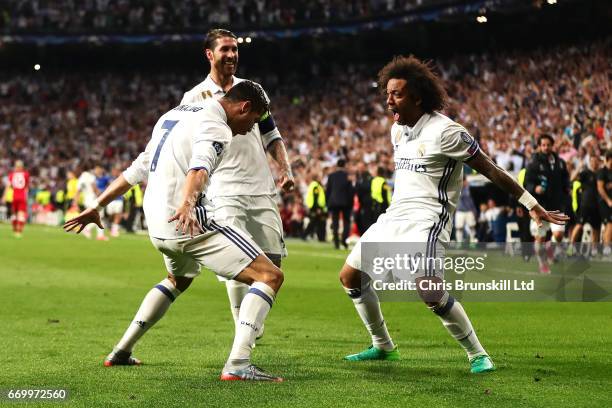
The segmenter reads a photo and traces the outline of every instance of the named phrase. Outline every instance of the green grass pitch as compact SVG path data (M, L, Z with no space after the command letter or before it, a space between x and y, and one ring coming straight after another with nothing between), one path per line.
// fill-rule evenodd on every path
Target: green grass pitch
M477 376L469 374L465 354L448 335L437 318L420 303L386 303L382 306L392 335L399 345L403 359L399 362L348 363L340 357L368 346L368 337L351 303L339 285L337 273L347 253L316 244L289 242L290 256L284 262L285 284L267 320L265 336L254 351L253 362L287 379L281 384L223 383L217 380L232 343L233 327L224 287L208 272L203 272L188 291L177 300L163 320L142 339L134 354L145 362L142 367L102 367L102 361L128 325L145 293L165 276L162 260L145 236L125 236L109 242L97 242L63 233L60 229L27 226L23 240L14 239L7 224L0 225L0 311L1 348L0 389L63 388L70 390L69 401L60 406L97 407L141 406L268 407L444 407L489 406L503 407L612 406L612 303L465 303L481 340L498 366L498 372Z

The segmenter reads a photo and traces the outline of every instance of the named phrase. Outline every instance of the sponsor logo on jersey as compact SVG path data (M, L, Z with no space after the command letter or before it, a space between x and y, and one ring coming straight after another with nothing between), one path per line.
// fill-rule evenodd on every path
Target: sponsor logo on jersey
M186 105L180 105L176 107L172 110L180 111L193 112L197 112L203 109L203 107L194 106Z
M415 162L415 159L403 158L395 161L395 170L406 170L415 172L420 173L426 173L427 171L425 164Z
M223 149L223 144L219 142L215 141L212 144L215 151L218 156L222 153Z

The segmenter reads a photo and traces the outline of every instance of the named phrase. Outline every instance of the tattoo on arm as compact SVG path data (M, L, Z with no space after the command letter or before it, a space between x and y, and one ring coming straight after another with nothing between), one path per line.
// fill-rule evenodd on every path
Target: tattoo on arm
M276 140L272 141L268 147L268 151L269 151L272 157L278 164L281 170L282 171L291 174L291 168L289 162L289 158L284 143L281 138Z
M183 191L183 205L195 206L196 202L206 183L208 178L208 173L206 169L199 169L197 170L190 170L187 175Z
M524 190L512 176L494 162L485 153L480 152L469 162L469 166L473 168L486 177L492 182L506 192L510 194L517 199L523 194Z

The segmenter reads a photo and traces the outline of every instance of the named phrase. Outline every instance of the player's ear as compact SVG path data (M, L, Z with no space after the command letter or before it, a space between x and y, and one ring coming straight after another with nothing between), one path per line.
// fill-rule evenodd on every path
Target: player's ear
M211 49L207 48L205 48L205 54L208 61L212 61L213 59L213 51Z
M239 111L243 114L249 113L251 110L252 105L250 101L244 101L241 106L241 111Z

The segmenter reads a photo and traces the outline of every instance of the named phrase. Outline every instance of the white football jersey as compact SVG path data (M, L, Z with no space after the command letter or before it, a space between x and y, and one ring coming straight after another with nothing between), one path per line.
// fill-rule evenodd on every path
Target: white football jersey
M266 156L266 149L272 141L282 138L271 116L269 116L254 127L251 131L244 135L236 135L217 170L208 191L208 195L213 199L218 196L245 196L274 195L277 191ZM215 83L209 75L205 80L183 95L182 104L202 101L211 98L220 99L225 93L221 87ZM245 80L234 76L233 81L234 85Z
M79 177L77 183L78 189L82 196L84 203L88 203L96 199L96 193L94 189L94 185L96 181L95 175L87 171L83 171Z
M391 129L391 138L394 148L395 174L395 186L391 203L384 216L389 218L431 223L431 239L439 239L443 242L449 242L453 216L462 187L463 161L469 161L479 150L478 142L463 127L442 114L435 112L431 114L424 114L412 128L395 123Z
M123 174L126 180L132 185L147 180L147 186L144 197L143 206L148 226L149 233L152 237L164 239L180 238L185 236L181 231L175 231L176 222L167 222L183 201L183 189L187 173L191 169L206 169L210 179L232 140L232 132L227 123L227 116L221 104L213 98L204 102L180 105L161 116L153 129L151 139L145 149ZM209 203L203 197L201 204L210 207ZM205 187L202 193L207 193Z

